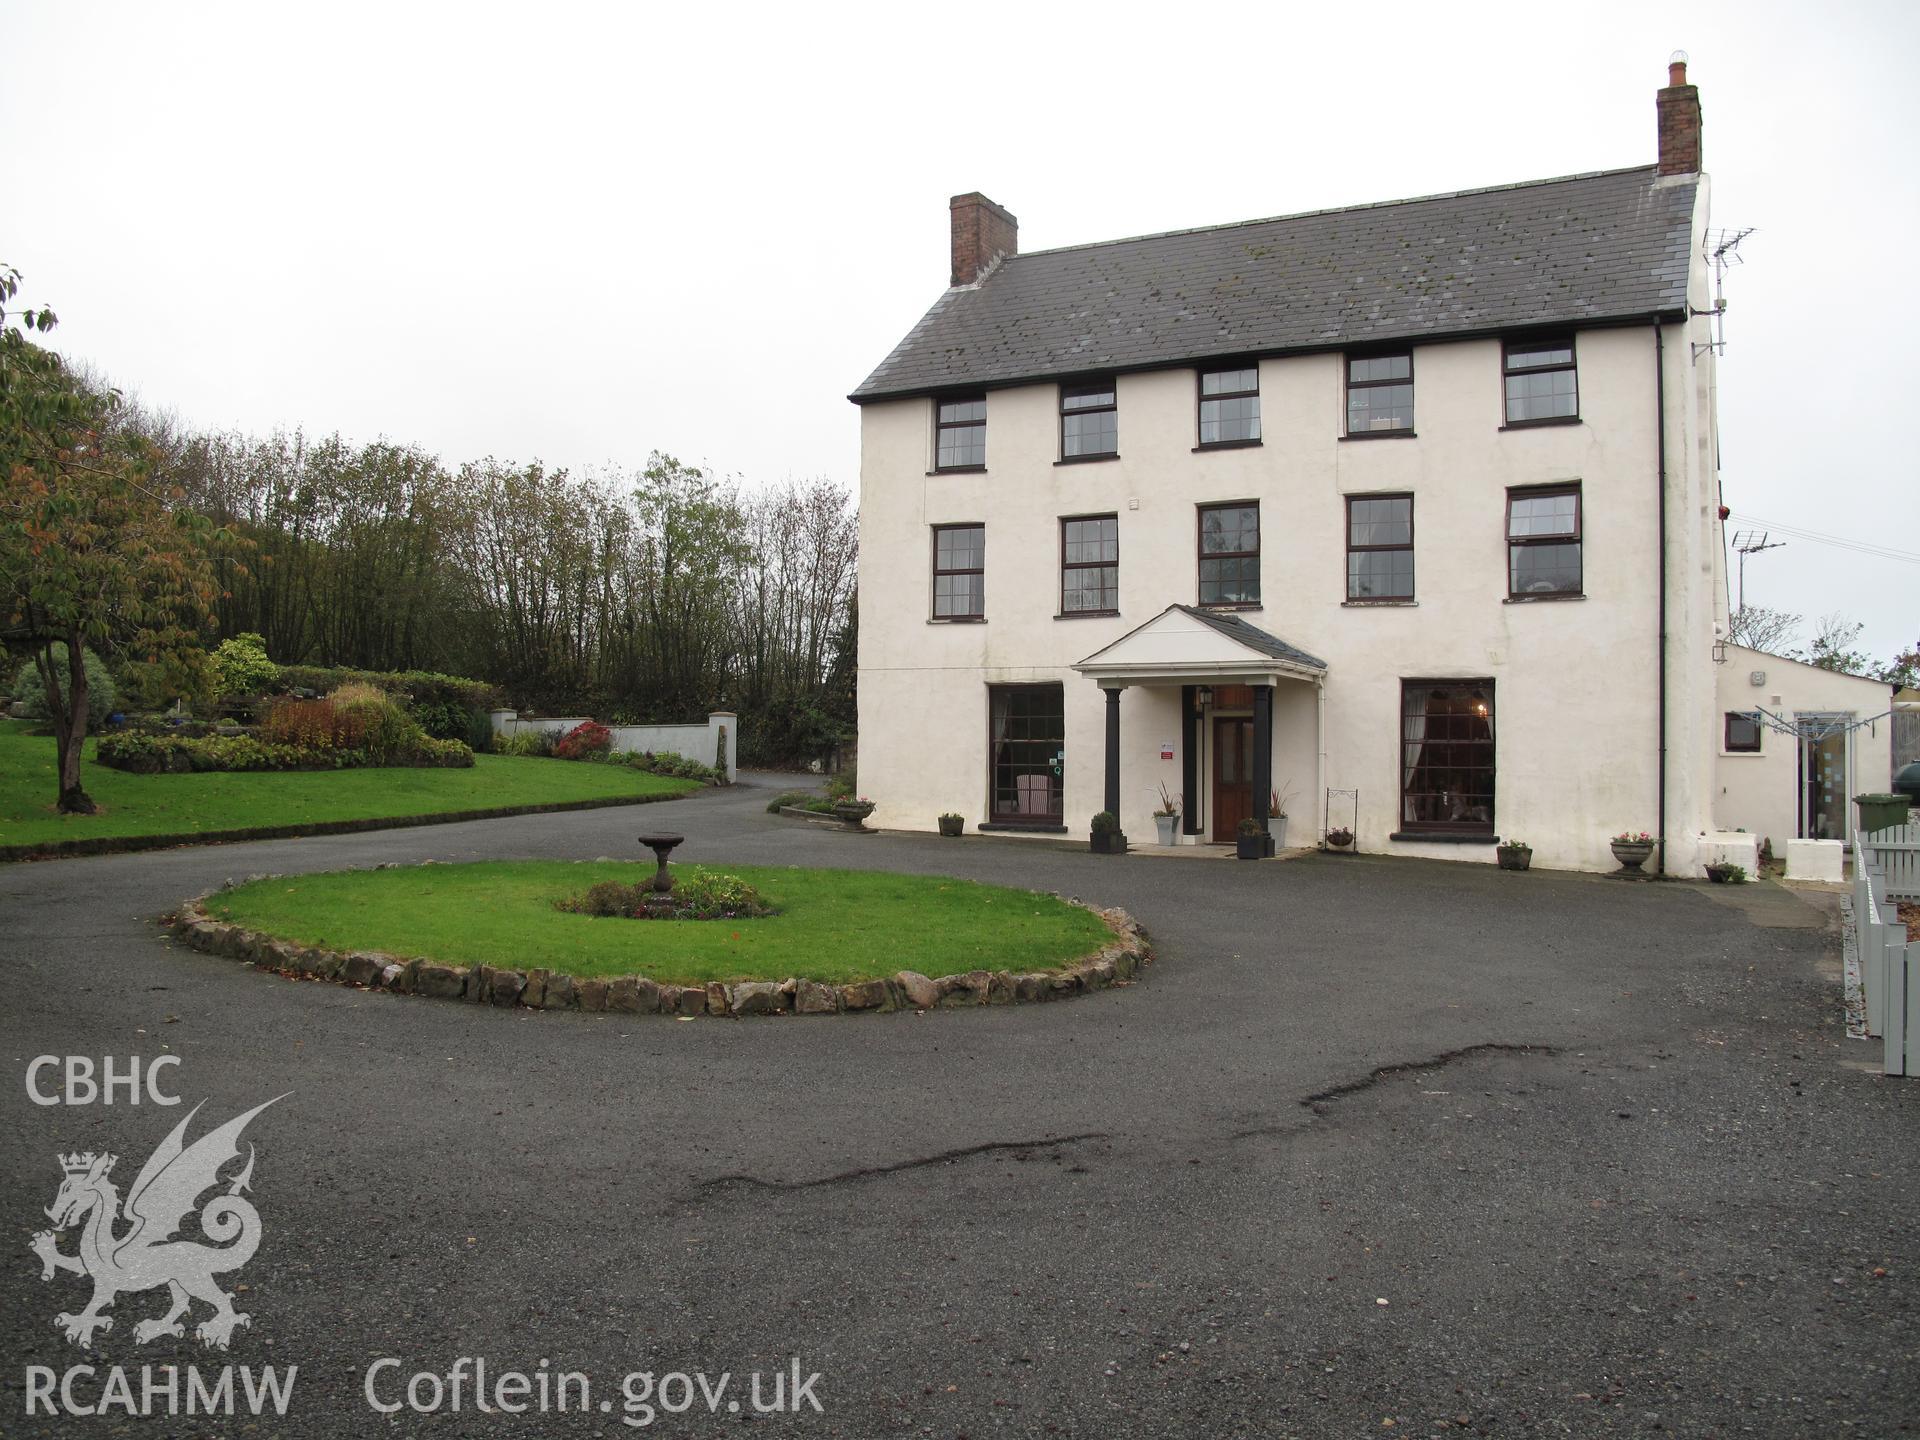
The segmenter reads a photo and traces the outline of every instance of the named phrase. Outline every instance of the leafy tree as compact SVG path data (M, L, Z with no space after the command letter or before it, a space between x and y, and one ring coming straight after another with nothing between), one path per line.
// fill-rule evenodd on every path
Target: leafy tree
M1880 671L1880 678L1892 685L1902 687L1920 686L1920 641L1913 646L1897 655Z
M1734 611L1729 620L1729 638L1732 642L1750 648L1780 655L1792 654L1786 646L1798 629L1802 619L1801 615L1750 604Z
M0 267L0 619L12 639L26 642L41 678L58 747L58 808L65 813L91 813L97 808L81 785L80 767L90 705L84 656L89 646L121 645L148 662L193 643L215 595L207 552L214 526L148 477L148 448L138 435L118 423L120 396L82 383L56 354L28 338L53 326L50 310L10 312L20 277L11 267Z
M1792 658L1803 659L1814 666L1835 672L1870 677L1876 675L1876 668L1870 656L1851 647L1864 627L1862 623L1850 621L1837 614L1829 614L1821 619L1812 643L1805 652L1796 652Z

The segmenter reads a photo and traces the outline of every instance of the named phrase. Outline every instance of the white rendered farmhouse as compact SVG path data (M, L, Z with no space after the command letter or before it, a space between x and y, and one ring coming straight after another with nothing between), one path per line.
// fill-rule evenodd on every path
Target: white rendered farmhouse
M1656 165L1020 255L1014 216L977 193L952 199L952 286L851 397L862 409L859 774L878 826L930 830L944 811L992 832L1084 835L1103 809L1141 844L1166 793L1179 802L1183 843L1231 842L1245 820L1266 831L1278 799L1295 846L1349 825L1363 850L1492 861L1498 837L1525 839L1540 865L1608 869L1613 832L1662 833L1666 869L1696 874L1714 818L1720 731L1715 651L1725 607L1700 102L1680 63L1659 95Z

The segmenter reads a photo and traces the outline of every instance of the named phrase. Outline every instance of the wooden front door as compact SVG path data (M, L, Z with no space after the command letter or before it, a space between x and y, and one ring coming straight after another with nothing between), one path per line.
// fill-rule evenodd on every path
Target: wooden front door
M1252 764L1253 722L1248 717L1215 718L1212 732L1213 793L1211 840L1230 844L1236 840L1238 823L1252 814Z

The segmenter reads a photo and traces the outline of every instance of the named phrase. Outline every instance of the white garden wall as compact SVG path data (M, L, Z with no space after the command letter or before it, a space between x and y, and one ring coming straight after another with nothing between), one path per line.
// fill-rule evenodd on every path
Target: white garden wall
M737 776L738 718L734 711L710 711L705 723L692 725L610 726L615 751L671 753L714 766L724 736L725 752L725 779L732 784ZM564 733L588 721L593 717L522 717L514 710L491 711L494 731L500 735L534 734L549 731Z

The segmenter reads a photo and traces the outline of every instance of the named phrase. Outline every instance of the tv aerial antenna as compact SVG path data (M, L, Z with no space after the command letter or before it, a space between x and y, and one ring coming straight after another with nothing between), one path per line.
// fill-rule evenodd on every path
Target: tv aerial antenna
M1709 231L1707 235L1708 257L1713 270L1714 304L1710 310L1692 309L1691 315L1710 317L1712 338L1709 342L1695 342L1692 347L1694 359L1709 350L1717 356L1723 354L1725 347L1724 320L1727 304L1724 294L1724 278L1730 268L1745 263L1738 249L1742 241L1754 232L1755 227Z
M1755 554L1774 548L1782 548L1787 542L1771 542L1769 532L1764 531L1746 530L1736 532L1732 539L1731 544L1739 556L1738 567L1738 609L1744 610L1744 568L1746 557L1750 554Z

